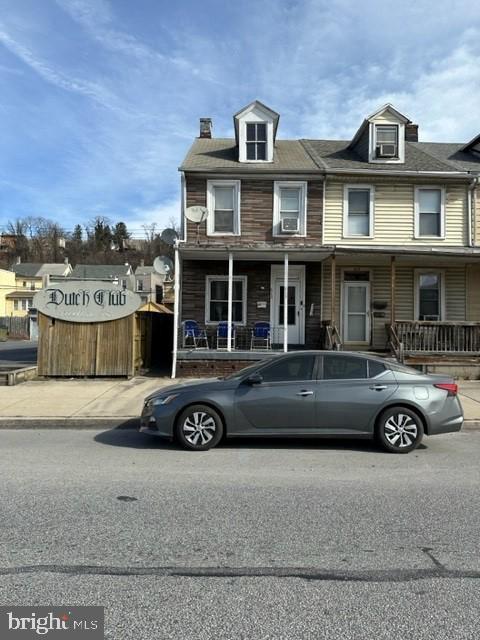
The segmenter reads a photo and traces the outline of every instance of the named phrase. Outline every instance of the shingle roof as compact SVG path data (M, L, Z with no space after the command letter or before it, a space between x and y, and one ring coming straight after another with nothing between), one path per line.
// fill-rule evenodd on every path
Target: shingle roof
M440 172L459 171L457 167L442 158L432 155L422 148L423 143L417 143L405 142L405 162L397 164L387 163L369 163L362 159L354 149L349 148L350 141L320 140L301 140L305 147L316 161L319 167L332 170L339 169L363 169L379 171L407 171Z
M179 170L197 172L227 172L244 173L307 172L345 170L366 170L392 172L447 172L470 171L480 174L480 155L470 152L461 151L462 144L452 143L405 142L405 163L368 163L359 156L355 150L349 147L351 141L339 140L276 140L273 163L239 163L238 152L234 139L198 138L194 142Z
M116 277L124 277L130 275L130 265L91 265L77 264L71 274L71 278L102 279L112 279Z
M318 167L298 140L276 140L273 163L239 163L238 158L238 149L234 139L209 138L196 138L179 169L185 171L214 171L223 172L230 171L250 173L267 172L279 172L283 171L294 172L317 171Z
M12 270L19 276L24 277L40 277L44 275L60 276L65 274L69 269L69 265L62 263L20 263L12 266Z

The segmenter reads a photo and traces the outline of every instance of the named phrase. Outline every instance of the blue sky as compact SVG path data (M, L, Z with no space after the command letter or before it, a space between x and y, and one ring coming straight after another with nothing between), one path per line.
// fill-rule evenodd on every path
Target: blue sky
M13 218L37 214L57 220L69 229L98 215L125 221L133 230L153 221L164 227L179 211L179 177L177 168L198 131L198 118L212 116L215 136L232 136L232 114L256 97L280 113L280 138L315 137L350 138L365 115L388 101L420 125L420 140L466 141L480 132L480 14L477 0L395 0L299 0L201 0L0 0L0 228Z

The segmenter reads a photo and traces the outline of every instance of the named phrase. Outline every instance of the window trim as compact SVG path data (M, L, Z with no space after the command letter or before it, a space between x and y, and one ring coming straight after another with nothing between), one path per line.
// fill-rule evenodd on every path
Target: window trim
M438 321L441 322L446 320L446 307L445 284L445 269L440 269L434 268L430 269L426 268L418 268L414 270L414 320L419 322L419 313L420 291L420 276L422 275L435 274L440 276L440 317Z
M403 164L405 161L405 123L394 121L391 122L382 120L383 121L371 121L369 124L369 163L377 163L386 164L384 163ZM397 126L398 130L398 158L376 158L376 125L383 126Z
M272 236L277 238L302 237L307 237L307 209L308 181L274 181L273 204ZM281 233L280 206L280 192L282 188L299 188L300 192L299 233Z
M209 319L211 298L210 294L212 281L224 281L228 282L229 277L222 275L207 275L205 282L205 325L211 326L215 326L219 324L219 322L225 322L227 321L217 321ZM246 326L247 322L247 289L248 277L243 275L233 276L233 281L243 281L242 319L242 322L234 321L232 322L237 326Z
M371 184L357 183L359 184L351 183L344 184L343 203L343 231L342 236L343 238L362 239L370 239L374 238L375 220L374 222L375 210L375 186ZM368 235L352 234L348 233L348 224L349 212L348 208L349 202L349 191L353 189L358 189L369 190L370 194L369 207L369 231Z
M425 239L427 240L432 239L441 240L445 240L445 186L441 185L416 185L414 188L414 209L415 213L414 232L414 238L421 240ZM429 190L440 190L440 235L420 235L420 219L419 196L419 191L428 189Z
M207 222L207 236L216 236L220 237L225 236L241 236L240 206L241 190L241 180L207 180L207 207L208 211ZM230 187L234 188L234 217L233 232L214 232L214 210L215 202L214 191L215 187Z

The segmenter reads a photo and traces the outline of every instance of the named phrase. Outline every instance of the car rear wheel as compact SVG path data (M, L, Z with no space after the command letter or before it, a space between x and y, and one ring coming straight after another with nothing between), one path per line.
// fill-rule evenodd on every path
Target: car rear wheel
M423 437L424 431L422 421L416 413L406 407L399 406L388 409L382 413L379 419L377 427L377 436L380 443L387 451L395 453L407 453L415 449L420 443Z
M176 435L178 442L185 448L193 450L202 451L207 450L217 445L221 438L223 433L223 424L219 415L215 410L208 406L199 404L188 407L181 413L177 422Z

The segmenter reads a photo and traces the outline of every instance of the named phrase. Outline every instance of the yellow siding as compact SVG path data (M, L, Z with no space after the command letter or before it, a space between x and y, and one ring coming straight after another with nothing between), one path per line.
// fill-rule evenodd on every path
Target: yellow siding
M15 274L9 270L0 269L0 317L10 314L7 313L7 302L5 296L15 290Z
M469 321L480 321L480 266L474 265L468 265L467 268L466 302L466 319Z
M467 185L447 185L445 195L445 239L414 239L414 184L375 179L370 181L364 177L341 181L335 180L326 180L324 228L324 244L366 244L383 245L408 243L412 246L419 245L466 245L467 203ZM352 238L343 236L343 214L344 184L372 184L375 190L374 205L374 238ZM422 181L417 184L434 184L430 181Z

